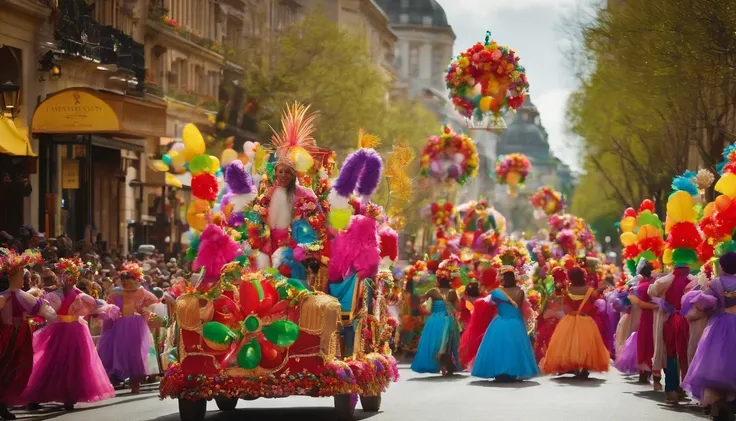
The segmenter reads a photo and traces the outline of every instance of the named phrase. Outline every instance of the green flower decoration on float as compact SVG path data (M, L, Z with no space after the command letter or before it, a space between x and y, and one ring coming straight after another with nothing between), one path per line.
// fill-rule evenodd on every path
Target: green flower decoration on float
M292 300L290 300L289 287L285 287L283 291L279 291L269 278L259 280L260 273L250 275L249 279L243 279L240 288L240 302L245 318L236 330L218 322L209 322L204 324L202 333L205 339L217 344L228 346L235 342L240 347L236 356L238 366L245 369L256 369L264 358L271 360L275 359L281 350L290 346L296 341L299 335L299 328L297 324L289 320L284 320L288 308L292 306ZM295 288L292 283L287 281L286 285Z

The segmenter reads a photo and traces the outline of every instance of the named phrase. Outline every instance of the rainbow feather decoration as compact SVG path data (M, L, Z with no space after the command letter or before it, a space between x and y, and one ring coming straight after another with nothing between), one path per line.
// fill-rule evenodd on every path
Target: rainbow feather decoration
M281 122L281 131L277 132L274 128L269 126L273 133L271 141L278 154L279 161L289 164L299 172L304 173L313 166L313 156L317 156L323 152L317 145L314 136L315 129L314 122L319 115L317 112L309 113L309 107L296 102L286 107L282 113Z

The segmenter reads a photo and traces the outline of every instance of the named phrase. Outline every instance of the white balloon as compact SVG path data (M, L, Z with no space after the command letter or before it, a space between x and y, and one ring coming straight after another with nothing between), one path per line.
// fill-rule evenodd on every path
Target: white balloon
M459 153L455 153L453 156L453 159L454 163L459 165L462 164L462 163L465 158L463 154Z
M243 145L243 152L247 154L248 152L253 151L254 151L255 146L254 142L250 141L246 141Z

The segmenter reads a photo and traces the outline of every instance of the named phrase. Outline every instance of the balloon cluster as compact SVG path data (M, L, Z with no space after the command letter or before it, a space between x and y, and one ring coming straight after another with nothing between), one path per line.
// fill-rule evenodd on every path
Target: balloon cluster
M595 236L587 223L583 219L571 214L557 214L552 216L548 219L549 231L549 240L562 249L563 254L571 255L575 255L579 252L586 253L594 252L596 249L596 243Z
M496 165L495 171L497 178L497 182L500 184L505 184L509 186L509 192L512 196L516 196L516 189L519 184L522 187L532 168L531 163L525 155L520 153L512 153L501 158Z
M667 214L665 230L668 234L667 241L668 246L663 257L663 264L673 264L677 266L688 266L696 269L703 265L699 261L697 250L702 242L701 234L696 225L699 215L695 207L694 196L698 194L697 186L692 180L696 174L688 172L683 176L675 178L673 184L674 192L669 196L667 204Z
M467 118L475 117L479 119L484 115L492 114L497 117L504 115L511 109L517 109L522 105L529 86L524 67L519 64L519 59L514 51L505 46L501 46L491 39L491 33L487 31L484 43L479 42L459 55L451 62L446 77L446 81L452 102L458 112Z
M562 212L564 203L560 192L554 190L547 186L541 188L531 196L530 200L533 207L536 209L542 210L547 216Z
M619 225L621 230L620 241L625 248L623 254L630 269L635 266L639 259L643 258L649 261L656 261L662 256L665 246L662 229L662 223L655 211L654 203L650 200L646 198L640 205L638 212L632 208L626 209L622 220Z
M430 176L440 181L448 179L457 181L461 186L470 178L474 178L477 174L479 162L476 146L468 136L454 132L449 126L445 126L440 136L430 136L427 140L420 159L420 165L421 175Z

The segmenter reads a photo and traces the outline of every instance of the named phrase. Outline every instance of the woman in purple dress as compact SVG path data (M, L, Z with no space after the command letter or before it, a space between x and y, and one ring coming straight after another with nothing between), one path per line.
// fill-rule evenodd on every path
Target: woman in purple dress
M730 407L736 400L736 362L730 357L736 349L736 253L731 252L722 256L719 261L724 275L713 280L697 299L692 304L712 313L702 337L682 387L689 391L704 405L712 405L711 414L715 420L734 420L733 411Z

